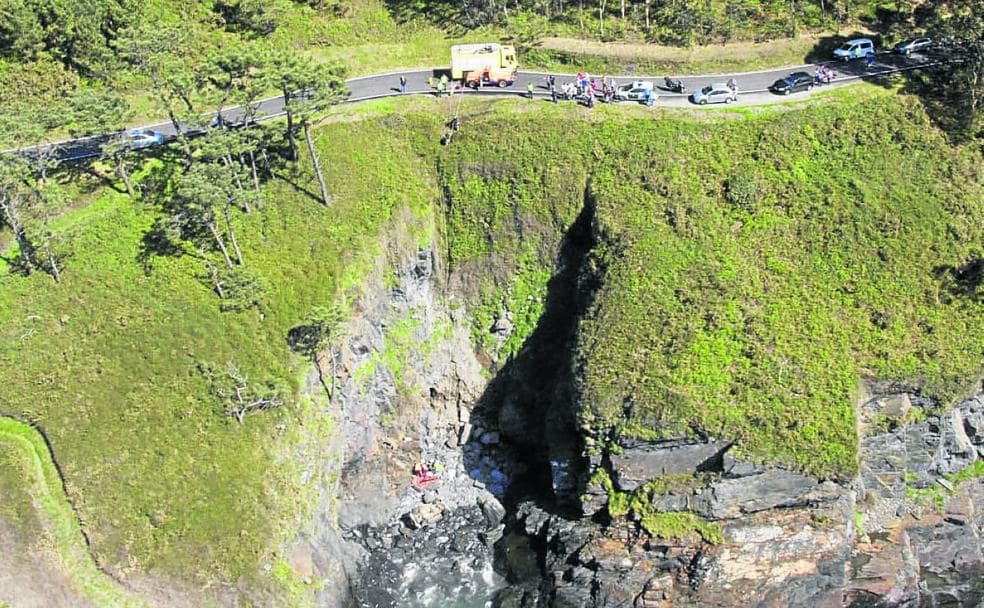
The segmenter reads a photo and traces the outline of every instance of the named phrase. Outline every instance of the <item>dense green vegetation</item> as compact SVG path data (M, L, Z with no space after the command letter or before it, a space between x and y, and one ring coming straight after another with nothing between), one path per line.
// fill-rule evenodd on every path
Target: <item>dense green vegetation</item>
M735 39L755 39L762 40L795 35L802 29L828 27L851 22L877 23L888 14L903 13L911 8L898 3L864 0L851 2L834 0L759 0L752 2L728 0L711 0L703 2L636 0L590 0L577 2L558 0L522 0L512 3L503 3L492 0L422 0L400 6L398 14L416 15L422 12L436 22L464 28L491 23L509 24L528 36L545 31L599 38L603 40L642 39L661 44L687 45L717 43Z
M497 306L520 260L558 243L560 232L588 199L594 204L598 239L589 270L602 278L601 288L579 330L578 346L584 427L604 442L611 434L649 438L701 433L734 439L746 457L778 461L822 475L849 475L855 468L856 438L854 404L863 377L905 380L945 402L963 393L981 373L984 356L976 336L984 322L980 294L954 278L980 258L984 216L979 154L973 147L949 148L916 104L870 93L854 100L834 94L818 109L763 112L740 119L721 115L699 119L626 120L610 114L600 123L543 120L508 139L490 142L480 134L508 129L510 119L488 118L464 132L443 160L446 181L450 180L449 253L452 264L482 268L471 291L479 306ZM540 170L535 159L551 160Z
M623 425L627 434L648 434L658 426L664 436L694 430L738 439L748 456L781 460L824 475L853 472L856 436L853 409L859 378L867 375L913 382L927 393L947 401L963 393L981 372L984 353L973 336L984 324L980 301L947 291L935 274L941 265L962 266L981 256L982 226L980 158L973 151L954 151L943 146L917 109L877 98L856 103L835 104L818 110L714 126L710 142L707 129L659 125L651 142L621 153L594 183L603 228L610 236L597 255L608 264L592 317L582 325L581 352L585 376L586 423L591 426ZM757 185L734 197L740 179ZM854 138L842 137L848 123ZM615 132L612 141L629 136Z

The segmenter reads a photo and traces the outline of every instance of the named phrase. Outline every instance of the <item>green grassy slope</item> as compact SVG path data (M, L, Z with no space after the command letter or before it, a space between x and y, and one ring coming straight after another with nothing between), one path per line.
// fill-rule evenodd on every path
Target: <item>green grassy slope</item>
M52 460L52 456L44 439L36 429L10 418L0 417L0 487L3 497L2 514L14 516L15 529L29 530L37 535L33 540L51 546L84 595L96 605L132 608L144 606L142 602L127 595L110 577L98 570L89 553L76 516L68 502L61 479Z
M600 240L592 262L604 270L604 284L579 331L578 359L582 374L583 422L588 431L603 437L611 427L626 437L688 436L694 429L735 440L748 457L775 460L822 475L847 475L855 469L854 403L862 377L909 381L945 400L962 393L984 369L984 354L978 336L984 325L981 303L950 291L934 272L943 265L961 266L980 256L984 225L980 156L971 149L950 148L914 102L866 89L826 97L815 108L766 111L738 121L730 114L702 115L702 120L612 120L599 124L547 120L534 123L493 144L479 134L506 131L510 120L490 118L476 123L448 154L461 165L478 168L454 175L451 190L455 195L450 249L466 259L495 247L498 258L520 260L534 243L494 237L517 224L562 225L583 198L578 189L586 166ZM476 310L496 312L511 284L489 280L475 291ZM579 156L557 183L552 162ZM473 162L480 149L490 170Z
M948 148L915 106L892 99L875 98L731 124L647 126L657 136L621 154L595 183L602 226L612 237L601 250L618 250L591 318L583 327L581 354L585 367L587 417L592 425L623 424L629 434L648 435L657 424L665 436L697 426L713 435L738 439L747 455L783 461L822 474L846 474L854 470L854 401L861 376L914 382L929 394L947 400L967 389L984 368L984 352L977 336L984 327L982 303L946 293L933 272L938 265L961 265L980 255L984 234L980 156ZM741 180L752 183L759 196L735 204L722 195ZM609 134L613 140L629 137L626 130Z
M70 496L89 534L98 562L112 569L125 564L194 580L251 581L305 514L307 495L298 483L300 463L292 458L294 446L318 427L302 427L308 411L296 400L279 410L247 418L244 426L218 413L197 364L236 361L254 380L277 379L297 387L307 363L293 359L286 345L286 333L315 305L333 301L357 285L379 251L379 233L398 209L409 209L409 217L420 216L433 196L426 176L415 163L411 140L398 125L338 123L323 131L318 142L335 198L330 210L278 179L268 186L267 204L238 227L246 264L272 284L262 321L257 312L221 313L218 300L202 278L201 263L192 257L152 258L149 272L140 264L141 242L155 215L116 192L106 192L85 208L63 217L59 227L73 244L60 284L41 273L27 278L3 272L0 281L0 412L30 420L45 430L56 450ZM307 174L299 185L316 193ZM276 431L277 423L287 423L287 432Z

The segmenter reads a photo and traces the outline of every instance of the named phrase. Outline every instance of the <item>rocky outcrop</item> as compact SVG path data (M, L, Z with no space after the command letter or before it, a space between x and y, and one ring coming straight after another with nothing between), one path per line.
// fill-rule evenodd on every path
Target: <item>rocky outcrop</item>
M365 527L350 531L351 541L363 548L367 556L362 562L358 578L353 581L352 592L357 606L380 607L443 605L443 600L452 599L462 605L482 605L505 581L493 570L494 544L501 532L501 526L489 527L487 515L476 505L442 512L439 519L418 528L412 528L397 522L382 527Z
M813 509L799 508L748 514L723 526L723 543L709 546L696 534L677 540L653 539L630 521L617 521L601 526L588 519L570 520L548 513L528 502L517 510L525 532L533 536L544 549L544 581L537 592L547 606L613 607L618 606L753 606L823 605L837 598L845 582L852 530L853 497L843 489L830 495L822 506ZM812 479L811 489L819 485Z
M820 511L793 509L753 515L724 526L724 541L719 545L707 545L698 536L676 540L653 539L629 522L617 522L603 527L585 519L571 520L548 514L529 502L517 510L524 530L544 548L544 578L536 593L544 606L614 607L619 606L758 606L833 605L845 583L850 550L851 527L847 524L853 503L847 493ZM820 512L840 524L818 524L815 517ZM530 606L535 604L502 604Z
M731 442L721 441L700 442L687 440L671 440L650 443L636 442L609 456L614 476L613 482L619 491L632 491L647 481L669 475L688 475L698 471L719 470L722 465L723 454L730 446Z
M852 484L827 481L772 466L744 462L731 456L727 443L687 441L636 444L594 459L595 465L606 467L617 491L640 490L648 480L683 476L698 484L669 483L669 490L651 497L651 508L658 512L684 511L721 524L721 542L711 545L695 532L672 541L650 536L637 524L639 516L606 521L592 505L584 509L594 517L569 520L528 503L518 509L522 529L542 548L543 580L535 590L528 586L503 593L503 606L580 606L596 608L620 606L936 606L977 606L984 596L982 543L984 480L975 480L956 488L943 477L963 469L981 456L983 399L977 395L945 413L935 413L935 404L914 394L883 395L864 405L874 421L862 440L862 473ZM591 505L607 496L593 488L585 497ZM932 506L943 499L941 511Z
M981 552L984 523L984 480L978 478L956 488L943 477L955 473L984 456L984 435L981 430L984 419L984 395L973 396L946 413L936 413L935 403L912 394L893 394L869 400L861 408L863 422L881 421L883 416L906 416L896 404L908 402L920 421L894 425L885 432L868 432L861 442L861 472L854 485L859 498L857 523L861 536L855 550L846 596L853 606L919 605L924 606L978 606L984 599L984 556Z
M906 400L919 410L922 421L899 425L885 432L870 432L862 438L860 474L855 484L860 501L866 508L859 521L867 532L877 532L895 523L898 519L920 506L913 504L910 494L935 486L939 477L961 470L984 455L984 435L981 431L981 422L984 418L984 394L966 400L945 414L932 413L935 403L915 395L906 395ZM861 409L862 421L878 420L884 413L884 406L899 398L893 396L870 399Z
M723 479L712 484L693 499L690 504L691 510L710 520L738 518L742 515L775 508L807 506L835 499L844 494L844 489L833 482L820 482L815 478L782 469L768 469L760 473L733 479Z

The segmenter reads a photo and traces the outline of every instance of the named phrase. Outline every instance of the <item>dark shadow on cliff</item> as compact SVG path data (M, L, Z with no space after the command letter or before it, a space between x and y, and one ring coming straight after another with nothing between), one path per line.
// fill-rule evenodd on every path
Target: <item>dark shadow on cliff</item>
M586 487L587 463L577 417L574 353L579 320L592 302L601 281L588 270L595 241L592 230L596 209L587 185L585 189L584 204L579 214L562 238L553 274L548 283L543 312L534 329L516 354L497 371L471 413L472 429L485 425L498 434L496 443L489 446L488 429L481 433L474 430L464 448L465 463L471 477L499 496L505 508L505 536L495 543L496 567L512 585L527 585L541 578L543 547L535 546L536 541L516 529L515 513L521 502L532 501L546 512L571 519L581 517L578 499ZM514 474L502 481L487 478L488 462L483 462L492 448Z
M919 98L927 114L936 126L944 132L951 143L962 144L982 135L980 131L975 132L975 113L971 105L972 95L972 75L965 72L973 69L958 56L940 58L952 62L907 73L902 91L914 95Z
M594 204L586 190L583 209L562 239L553 275L548 283L544 310L535 328L515 356L511 358L497 371L479 400L472 414L472 426L496 424L500 443L497 447L512 456L524 471L500 486L506 489L503 501L507 509L524 500L533 500L552 513L564 514L572 511L569 498L578 496L584 485L583 475L586 465L582 457L583 447L577 423L574 383L573 355L579 318L591 303L598 282L585 271L594 242L592 231ZM487 448L482 436L474 432L465 447L466 460L473 477L479 481L475 462L468 462L469 454Z

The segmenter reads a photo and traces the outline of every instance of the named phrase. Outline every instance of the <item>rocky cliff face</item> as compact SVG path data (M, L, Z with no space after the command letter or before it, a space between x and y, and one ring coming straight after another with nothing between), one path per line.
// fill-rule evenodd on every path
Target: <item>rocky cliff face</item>
M427 605L436 598L454 595L465 607L473 598L478 606L504 582L493 570L493 544L502 536L504 511L500 501L519 461L508 453L516 448L501 442L497 420L475 411L488 381L470 343L470 327L462 310L449 308L438 291L434 254L430 248L395 247L358 300L344 340L327 356L324 367L332 371L334 390L332 413L337 431L322 477L337 481L328 489L310 532L297 540L290 561L294 570L310 580L325 580L318 597L318 606L397 606ZM427 477L413 474L426 467Z
M640 482L671 474L708 472L702 485L652 495L650 507L659 512L690 512L720 526L721 540L711 544L694 533L669 542L644 532L633 518L611 520L598 508L597 493L584 504L593 516L572 520L549 514L533 503L523 504L517 515L524 530L542 546L546 575L542 583L512 594L502 606L897 606L979 606L984 597L984 559L981 548L984 525L984 479L971 477L984 453L982 426L984 393L967 400L945 414L936 414L935 404L907 393L875 397L863 405L866 420L878 420L878 426L867 425L862 443L861 474L849 484L821 481L790 471L736 461L718 441L695 444L682 441L632 446L597 466L610 467L617 489L636 489ZM961 470L968 479L955 486ZM886 417L896 420L885 429ZM920 420L905 424L907 417Z
M325 579L318 605L337 606L568 606L975 606L984 599L981 535L984 524L984 483L970 474L984 457L984 393L945 413L916 394L885 389L862 405L860 473L855 480L837 482L736 458L729 438L679 439L632 443L587 453L576 431L570 349L578 311L579 269L588 236L574 231L563 246L551 293L562 305L547 304L544 318L517 356L497 370L474 353L469 315L440 287L438 262L431 249L406 250L390 261L396 276L377 280L362 297L344 343L331 354L338 433L333 459L324 466L337 478L310 533L297 541L290 563L303 576ZM620 497L635 500L623 515L612 506ZM487 331L498 334L512 330L499 321ZM429 477L413 476L415 465L427 467Z

